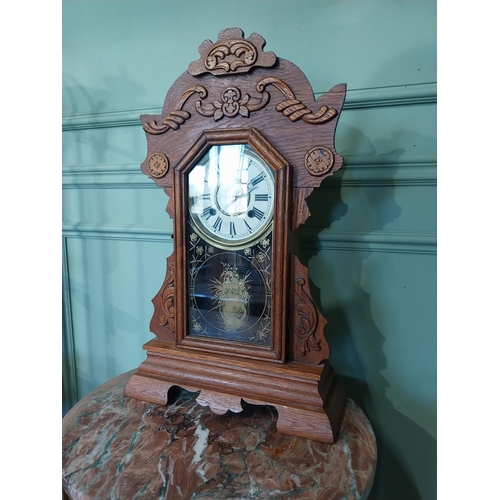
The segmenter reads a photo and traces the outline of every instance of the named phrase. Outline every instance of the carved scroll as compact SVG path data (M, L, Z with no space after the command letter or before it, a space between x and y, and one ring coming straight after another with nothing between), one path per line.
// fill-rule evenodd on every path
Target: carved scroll
M185 103L194 93L198 93L204 99L207 95L207 90L202 86L198 85L191 87L184 92L173 110L161 124L159 124L154 120L143 124L143 129L148 133L154 135L159 135L171 129L177 130L191 115L188 111L181 110Z
M165 279L161 289L160 288L161 302L161 307L163 314L160 316L159 321L160 325L165 326L165 325L173 332L175 332L175 319L174 296L174 266L173 262L167 262L167 270Z
M256 89L260 96L252 97L248 94L243 95L238 87L228 87L221 92L220 99L204 105L201 100L196 101L195 108L200 115L213 118L217 121L224 117L233 118L239 115L248 118L250 113L264 108L270 100L270 94L264 89L269 85L274 85L287 99L277 104L275 109L294 122L300 119L309 124L321 124L329 121L338 115L337 109L322 106L315 114L299 100L295 98L294 93L284 81L275 77L267 77L257 82ZM142 124L145 132L155 135L161 134L171 129L177 130L185 121L191 117L190 113L182 109L185 103L193 94L198 93L202 100L209 96L206 88L198 84L186 90L182 95L174 109L160 125L154 120Z
M317 124L326 123L338 115L337 109L322 106L315 114L299 100L297 100L293 92L287 84L279 78L273 77L268 77L259 81L256 87L257 91L262 93L267 85L273 85L283 94L286 100L281 102L276 106L276 110L283 113L283 115L288 117L292 122L300 119L309 124Z
M324 336L324 326L328 323L315 304L312 298L308 281L308 268L301 263L296 255L292 253L291 266L291 270L292 284L294 292L291 298L291 328L293 332L293 338L291 338L290 351L291 358L297 361L318 364L328 359L331 352Z
M211 104L203 105L201 100L196 102L196 109L198 113L204 116L213 116L214 120L217 121L224 117L232 118L238 115L248 118L251 111L257 111L265 107L268 103L270 99L270 94L264 89L269 85L273 85L285 96L286 100L281 102L276 105L275 109L294 122L300 119L310 124L321 124L329 121L339 114L336 109L323 106L315 114L300 101L296 99L294 94L290 88L285 82L278 78L272 77L267 77L259 81L256 86L256 90L261 95L258 97L251 97L248 93L242 97L241 91L235 87L228 87L221 94L220 100L216 100Z
M295 333L299 340L297 344L300 354L304 355L312 349L316 351L320 350L321 341L315 337L318 324L318 312L311 297L305 292L304 287L306 283L305 278L297 278L295 284L295 293L299 297L295 307L301 322L295 329Z
M166 274L162 286L156 295L152 300L154 307L154 312L150 324L150 330L161 340L173 341L175 337L176 324L175 323L175 304L174 297L175 293L174 280L174 259L173 254L167 258Z

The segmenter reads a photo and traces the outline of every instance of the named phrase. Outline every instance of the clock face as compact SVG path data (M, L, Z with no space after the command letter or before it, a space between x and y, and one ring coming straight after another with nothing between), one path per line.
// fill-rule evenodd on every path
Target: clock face
M275 174L248 144L211 146L207 154L188 172L188 251L187 256L188 286L190 299L188 335L252 343L267 347L270 343L271 321L271 280Z
M260 239L271 230L273 217L274 197L274 173L250 146L243 144L231 145L213 146L188 175L189 197L189 213L193 228L200 237L220 248L230 249L245 248L251 242Z

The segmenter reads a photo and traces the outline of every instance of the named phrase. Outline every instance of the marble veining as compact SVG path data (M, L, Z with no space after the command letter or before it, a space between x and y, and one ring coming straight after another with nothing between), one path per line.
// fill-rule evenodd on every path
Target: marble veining
M277 413L272 407L243 404L243 412L217 415L196 402L192 393L177 391L174 402L167 407L123 397L123 390L133 372L128 372L102 385L84 398L63 418L63 486L73 500L143 500L154 499L177 500L195 498L218 499L250 499L359 500L366 499L373 481L376 462L376 441L370 424L363 412L351 400L347 400L345 414L338 441L333 445L282 434L276 430Z

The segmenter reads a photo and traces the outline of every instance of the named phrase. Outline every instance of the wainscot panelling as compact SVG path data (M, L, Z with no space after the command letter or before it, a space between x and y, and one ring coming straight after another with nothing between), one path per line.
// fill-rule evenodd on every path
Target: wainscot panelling
M436 233L423 233L413 232L409 233L382 231L371 232L367 231L346 231L342 232L331 230L323 230L318 235L317 230L303 230L301 231L302 239L302 246L311 250L325 249L330 250L345 250L378 251L395 253L436 254ZM149 227L140 225L134 226L121 226L105 224L63 224L63 236L77 238L123 240L157 242L171 242L172 236L172 228L153 226ZM318 244L313 240L317 238Z
M408 0L404 2L354 0L349 2L264 0L248 2L197 0L156 0L105 2L98 0L63 0L62 192L63 206L63 414L80 398L105 381L139 365L145 357L141 348L152 336L148 327L153 310L151 299L162 285L166 259L172 250L172 223L165 211L167 196L139 171L146 154L146 140L138 115L160 113L166 92L191 61L198 59L198 46L205 38L216 39L219 30L238 25L247 35L257 31L267 40L266 48L298 65L308 78L317 98L337 83L347 82L347 96L336 134L337 151L345 158L344 167L312 194L308 200L311 216L301 228L301 260L309 262L312 291L328 320L326 335L332 349L331 360L349 395L363 408L375 430L378 447L377 474L369 500L432 500L436 498L436 173L436 8L434 0Z
M81 397L116 374L135 368L145 359L140 346L152 338L146 319L151 316L153 309L146 297L153 297L161 283L160 269L165 267L165 258L172 250L172 240L159 233L134 232L129 229L117 231L115 227L89 231L63 230L65 251L68 257L65 272L67 291L65 309L71 318L71 324L66 333L70 361L77 376L68 381L76 397Z
M66 239L63 235L62 262L63 269L62 276L63 277L62 288L63 297L62 298L63 354L62 369L63 367L62 387L63 403L62 410L64 416L73 405L77 403L80 398L78 389L76 359L76 354L74 342L73 322L71 308L71 298L68 267L68 259L67 252Z

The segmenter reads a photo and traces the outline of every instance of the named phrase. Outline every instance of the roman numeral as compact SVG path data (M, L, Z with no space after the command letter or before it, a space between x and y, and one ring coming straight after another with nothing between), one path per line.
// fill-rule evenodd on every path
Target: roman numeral
M251 232L252 230L251 226L250 226L246 220L244 220L244 222L248 230Z
M255 194L255 199L256 201L260 201L267 202L269 198L269 195L267 194Z
M206 207L203 211L203 216L208 220L213 214L212 212L213 208L211 207Z
M250 183L252 186L256 186L257 185L264 180L265 176L264 177L264 173L260 173L259 175L250 181Z
M210 200L210 193L205 193L199 197L202 199L205 200Z
M263 216L264 216L264 212L254 207L253 210L254 216L260 220L262 220Z
M217 218L213 225L213 229L216 231L220 231L221 229L222 221L221 217L217 217Z
M235 226L234 222L230 222L230 235L232 236L236 236L236 233Z

